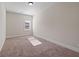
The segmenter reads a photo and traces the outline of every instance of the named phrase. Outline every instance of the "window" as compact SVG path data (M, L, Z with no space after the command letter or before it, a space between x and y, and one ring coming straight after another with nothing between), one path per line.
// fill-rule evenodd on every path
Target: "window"
M25 29L31 29L31 21L25 21Z

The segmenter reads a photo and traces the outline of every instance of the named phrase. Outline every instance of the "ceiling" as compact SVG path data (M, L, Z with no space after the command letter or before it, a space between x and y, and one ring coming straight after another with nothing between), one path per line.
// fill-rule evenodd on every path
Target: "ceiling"
M35 3L31 6L27 4L29 3L25 2L8 2L4 3L6 4L7 11L15 12L20 13L32 15L34 15L39 12L40 12L45 9L51 6L52 4L53 6L52 2L33 2Z
M60 5L58 4L63 5L69 5L67 6L72 5L78 5L79 7L79 3L75 3L77 2L73 3L72 2L70 3L67 2L67 3L62 2L64 3L57 2L59 3L55 2L33 2L35 3L31 6L28 5L28 2L5 2L6 7L7 11L15 12L24 14L33 15L34 15L42 11L47 8L55 5Z

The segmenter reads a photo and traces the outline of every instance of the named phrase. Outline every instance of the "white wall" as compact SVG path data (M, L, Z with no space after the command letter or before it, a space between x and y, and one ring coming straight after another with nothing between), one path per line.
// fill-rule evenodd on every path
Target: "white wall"
M6 16L5 12L6 14L5 9L4 3L0 3L0 51L4 43L5 39L5 33L6 33L5 31L6 29L5 25L6 21L5 23L6 19L6 18L5 14Z
M6 23L6 28L7 28L6 32L7 38L10 38L18 36L31 35L32 35L32 27L30 30L26 30L24 29L25 25L24 27L25 23L24 25L25 20L28 20L32 22L32 16L28 15L25 15L13 12L7 12L6 19L7 20Z
M55 5L51 7L47 8L49 9L44 10L40 13L35 16L34 15L33 22L34 27L33 25L34 34L35 36L43 38L47 40L63 46L65 47L79 52L79 3L77 6L76 4L74 5L75 4L69 5L65 5L67 4L63 5Z

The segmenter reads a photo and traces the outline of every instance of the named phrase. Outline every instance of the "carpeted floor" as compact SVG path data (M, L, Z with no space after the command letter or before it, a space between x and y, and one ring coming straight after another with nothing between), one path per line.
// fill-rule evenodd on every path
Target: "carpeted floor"
M25 37L21 37L11 38L6 40L1 52L0 51L0 56L3 57L74 57L79 56L79 53L73 51L60 46L53 43L47 41L43 39L37 38L41 43L42 41L42 44L35 46L32 45L27 38L29 37L23 36Z

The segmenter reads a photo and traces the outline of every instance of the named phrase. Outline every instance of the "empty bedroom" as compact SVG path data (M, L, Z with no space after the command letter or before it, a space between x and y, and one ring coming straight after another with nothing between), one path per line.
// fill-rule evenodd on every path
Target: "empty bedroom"
M0 2L0 57L79 57L79 2Z

